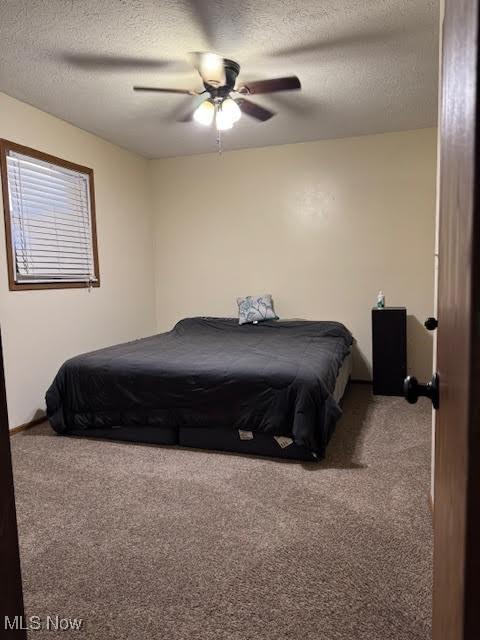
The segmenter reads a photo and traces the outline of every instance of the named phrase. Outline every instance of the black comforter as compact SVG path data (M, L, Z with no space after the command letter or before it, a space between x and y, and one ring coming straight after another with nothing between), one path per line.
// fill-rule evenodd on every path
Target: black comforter
M71 430L120 426L202 426L245 430L290 436L295 443L323 453L329 430L341 412L331 395L339 369L351 346L352 336L342 324L336 322L288 321L267 321L254 325L238 325L238 320L215 318L189 318L181 321L169 332L74 357L62 366L46 395L47 413L52 426L58 433L67 433Z

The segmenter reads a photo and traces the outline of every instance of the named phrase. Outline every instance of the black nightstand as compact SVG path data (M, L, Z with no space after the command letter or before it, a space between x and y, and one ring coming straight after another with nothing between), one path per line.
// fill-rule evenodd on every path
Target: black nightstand
M383 309L372 308L372 339L373 373L373 393L379 395L403 395L403 383L407 373L407 346L406 323L406 307L387 307Z

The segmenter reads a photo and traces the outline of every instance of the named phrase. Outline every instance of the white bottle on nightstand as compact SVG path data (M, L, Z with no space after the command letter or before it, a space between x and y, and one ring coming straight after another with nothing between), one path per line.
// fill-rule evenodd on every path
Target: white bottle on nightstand
M382 309L386 308L385 307L385 296L382 291L379 291L378 295L377 296L377 308Z

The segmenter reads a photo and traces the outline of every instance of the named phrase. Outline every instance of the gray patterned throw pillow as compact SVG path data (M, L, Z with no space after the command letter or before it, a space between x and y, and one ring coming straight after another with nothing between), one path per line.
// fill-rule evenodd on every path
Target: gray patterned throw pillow
M239 324L254 323L261 321L278 318L274 311L272 298L270 294L266 294L261 296L249 296L241 298L237 298L237 302L239 310Z

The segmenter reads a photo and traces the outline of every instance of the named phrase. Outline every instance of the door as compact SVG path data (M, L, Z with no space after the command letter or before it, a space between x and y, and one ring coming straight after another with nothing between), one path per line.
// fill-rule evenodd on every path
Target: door
M3 356L0 336L0 638L26 639L26 632L22 629L24 625L23 614L23 602L18 543L15 504L10 449L10 444L3 364Z
M437 366L440 382L439 409L437 413L435 435L433 640L478 640L480 635L480 330L480 167L478 150L479 118L479 71L478 56L479 0L444 0L442 84L439 130L440 136L440 181Z

